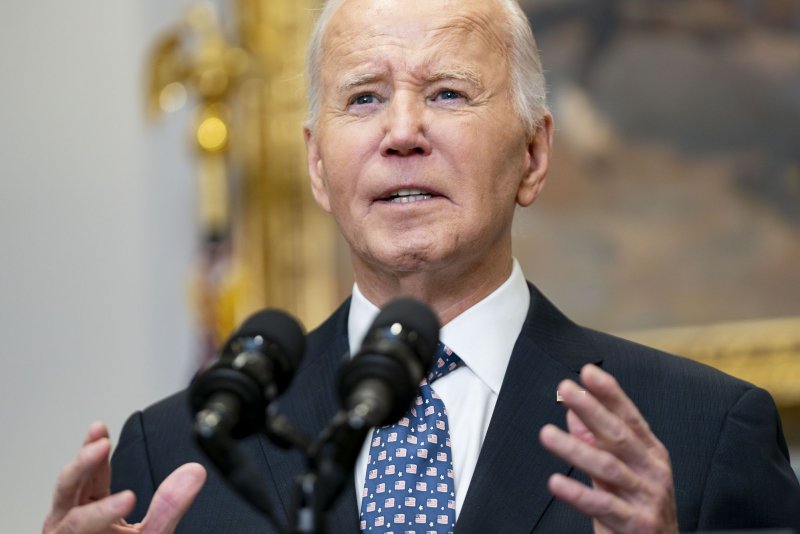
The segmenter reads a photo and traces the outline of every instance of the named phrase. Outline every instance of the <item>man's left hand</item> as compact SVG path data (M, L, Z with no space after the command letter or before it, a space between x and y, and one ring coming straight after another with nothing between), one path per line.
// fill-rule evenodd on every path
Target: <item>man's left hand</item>
M540 432L540 441L548 451L591 476L592 488L560 474L553 474L548 481L549 490L557 497L593 519L594 529L597 533L617 532L622 533L678 533L678 527L671 465L668 451L652 432L639 411L612 376L593 365L586 365L580 373L583 389L571 380L562 381L558 389L567 412L568 433L553 425L545 425Z

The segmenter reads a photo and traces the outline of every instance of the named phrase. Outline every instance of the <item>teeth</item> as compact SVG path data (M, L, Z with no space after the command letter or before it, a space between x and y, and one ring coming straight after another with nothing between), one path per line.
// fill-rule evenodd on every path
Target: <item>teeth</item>
M402 189L393 193L387 197L391 202L398 203L406 203L429 199L432 195L425 191L417 189Z
M424 191L416 189L402 189L390 196L400 196L423 195L428 193Z
M407 203L414 202L422 200L430 199L432 195L428 194L417 194L419 195L400 196L392 198L391 201L393 203Z

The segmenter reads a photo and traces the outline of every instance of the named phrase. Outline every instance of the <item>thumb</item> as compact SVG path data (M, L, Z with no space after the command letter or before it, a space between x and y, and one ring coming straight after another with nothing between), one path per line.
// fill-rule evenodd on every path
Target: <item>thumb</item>
M188 463L181 466L170 474L161 484L154 495L147 513L141 525L141 534L171 534L194 500L206 480L206 469L199 464L195 463Z

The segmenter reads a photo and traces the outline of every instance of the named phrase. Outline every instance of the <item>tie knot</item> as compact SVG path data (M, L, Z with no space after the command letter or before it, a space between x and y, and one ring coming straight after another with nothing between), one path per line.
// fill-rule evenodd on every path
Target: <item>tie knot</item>
M427 375L427 382L430 383L442 377L463 364L461 358L450 349L439 342L437 348L432 366Z

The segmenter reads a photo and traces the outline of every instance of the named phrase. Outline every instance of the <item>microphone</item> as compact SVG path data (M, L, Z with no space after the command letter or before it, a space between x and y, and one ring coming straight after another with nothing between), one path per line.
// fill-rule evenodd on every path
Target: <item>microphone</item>
M344 366L340 375L339 386L340 399L352 419L362 420L365 427L383 426L396 423L408 409L418 390L419 383L431 365L438 341L440 328L438 318L428 306L414 299L405 298L392 301L379 314L368 331L358 353Z
M212 363L196 377L189 389L190 405L195 416L194 435L199 446L214 463L233 488L267 518L274 521L269 496L255 469L234 442L259 431L267 432L267 405L287 388L303 356L305 345L303 329L295 319L281 311L268 309L256 313L247 319L225 344L218 359Z
M339 395L343 408L334 418L311 449L310 454L317 469L318 482L312 496L307 496L307 500L315 502L320 510L327 510L351 478L356 459L371 428L395 423L406 413L418 391L419 384L432 362L438 341L439 325L437 317L429 307L416 300L406 298L392 301L379 314L369 329L358 353L342 367L339 376Z
M199 440L207 440L222 434L239 440L262 429L266 426L266 409L269 403L287 388L302 358L305 348L305 339L303 329L295 319L280 310L266 309L251 315L225 344L218 359L201 372L190 386L190 401L195 418L195 433Z

